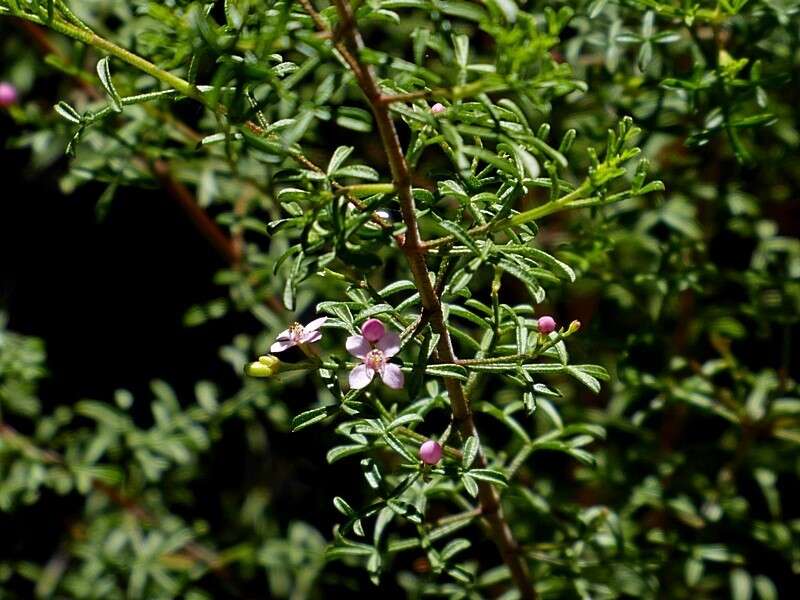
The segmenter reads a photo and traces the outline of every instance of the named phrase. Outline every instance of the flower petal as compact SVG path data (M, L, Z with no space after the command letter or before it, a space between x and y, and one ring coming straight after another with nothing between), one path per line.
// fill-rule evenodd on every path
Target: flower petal
M389 387L393 389L401 389L404 385L404 375L399 366L392 363L387 363L384 367L381 373L381 377L384 383Z
M278 334L276 337L276 340L290 340L291 338L291 333L289 329L286 329Z
M305 332L302 339L302 343L312 343L316 342L320 340L322 336L322 332L318 331L314 331L310 332Z
M272 344L270 348L270 352L274 353L281 352L287 349L296 345L296 342L287 339L283 340L279 339Z
M376 372L363 363L354 368L349 375L349 384L352 389L361 389L367 386L372 380Z
M400 336L395 332L391 331L387 331L380 340L376 343L377 348L383 351L386 358L390 358L398 353L400 348L401 343Z
M328 317L322 317L317 319L313 320L304 326L304 333L310 333L319 330L322 325L327 321Z
M363 358L371 349L369 342L364 337L359 335L347 337L346 344L347 351L352 355L358 358Z

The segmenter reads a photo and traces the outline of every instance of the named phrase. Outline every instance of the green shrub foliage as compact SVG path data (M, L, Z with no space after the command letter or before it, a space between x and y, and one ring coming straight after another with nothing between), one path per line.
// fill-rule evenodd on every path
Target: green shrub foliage
M229 266L215 277L228 292L216 301L187 308L184 325L192 328L237 312L258 325L220 349L220 359L241 375L238 390L199 380L193 397L179 397L165 381L154 381L149 398L120 390L111 398L42 406L36 389L46 373L43 343L0 329L0 511L24 517L42 499L63 498L64 529L52 532L49 556L5 556L0 564L0 598L320 598L381 589L455 598L787 598L800 569L800 514L797 509L800 430L796 340L800 310L800 242L797 238L800 5L794 0L519 2L512 0L153 1L149 0L0 0L2 75L18 88L19 100L4 110L16 123L15 146L31 148L31 167L44 170L70 155L60 186L66 194L91 180L105 185L96 207L101 218L120 187L162 188L175 197ZM288 520L273 504L269 479L210 482L209 459L223 443L244 430L245 461L263 461L270 435L292 442L272 449L288 466L310 460L332 476L312 484L323 514ZM199 482L219 494L224 528L194 504ZM444 448L441 459L420 460L419 446L429 438ZM359 337L366 322L380 335Z

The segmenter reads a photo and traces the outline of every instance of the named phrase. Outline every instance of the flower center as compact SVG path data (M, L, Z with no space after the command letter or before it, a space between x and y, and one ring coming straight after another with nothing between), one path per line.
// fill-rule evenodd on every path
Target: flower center
M304 326L297 322L293 322L288 328L291 339L296 342L300 341L303 335L304 331Z
M377 371L383 368L385 361L384 353L378 349L371 349L366 355L364 361L367 366L371 369Z

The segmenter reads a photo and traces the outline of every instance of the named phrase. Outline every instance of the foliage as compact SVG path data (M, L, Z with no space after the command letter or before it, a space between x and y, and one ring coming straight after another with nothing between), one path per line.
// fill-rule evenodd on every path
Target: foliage
M800 402L792 341L800 316L800 258L795 201L800 185L797 167L798 3L603 1L582 3L438 0L373 0L351 3L203 2L0 0L6 75L29 99L9 108L35 169L53 168L63 149L70 155L61 190L101 181L100 217L121 187L162 187L178 199L230 266L215 277L229 291L224 298L186 310L187 328L240 312L259 324L258 335L241 334L219 353L242 376L240 389L222 392L212 381L198 381L194 398L179 398L166 382L156 381L147 400L120 389L113 398L41 409L36 387L45 374L42 343L0 330L0 510L13 512L57 494L71 499L77 525L60 533L49 561L20 555L0 563L0 597L98 597L149 598L243 596L265 584L274 597L323 597L347 587L398 586L410 597L692 597L777 598L800 570L800 529L796 508ZM262 456L266 433L291 431L291 439L323 437L329 472L363 474L355 488L333 480L320 491L340 517L333 529L281 518L266 487L242 481L226 495L226 523L215 528L194 499L211 473L206 459L234 435L245 430L250 455ZM345 350L370 318L399 334L399 353L384 357L405 376L401 390L375 380L362 389L348 373L362 364ZM326 316L317 346L284 329ZM444 459L426 465L416 452L429 437L444 446ZM30 34L48 51L39 63L20 50ZM275 338L296 341L278 357L265 352ZM59 87L53 110L32 98L47 98L46 80ZM549 333L538 320L550 311L560 326Z

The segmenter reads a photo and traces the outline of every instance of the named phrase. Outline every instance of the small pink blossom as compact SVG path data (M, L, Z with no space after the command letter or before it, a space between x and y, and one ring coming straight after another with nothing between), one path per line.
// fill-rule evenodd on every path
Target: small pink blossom
M377 373L385 384L392 389L401 389L404 384L404 376L399 366L387 361L399 352L401 343L399 335L386 329L382 322L376 319L369 319L362 327L362 335L349 336L346 341L346 347L349 353L357 358L361 359L362 363L355 367L349 375L349 384L352 389L361 389L367 386Z
M314 320L304 326L297 322L292 323L289 327L278 335L275 341L270 348L270 352L276 353L301 344L313 343L321 339L322 335L320 328L326 321L328 317L323 317Z
M0 107L8 107L16 103L18 99L18 93L16 87L7 82L0 82Z
M420 446L419 453L420 460L429 465L435 465L441 460L443 452L442 446L437 442L433 440L427 440Z
M537 324L539 332L546 335L556 330L556 323L554 319L550 315L546 315L538 318Z
M446 107L440 103L436 102L430 109L432 114L437 115L445 112L446 111Z

